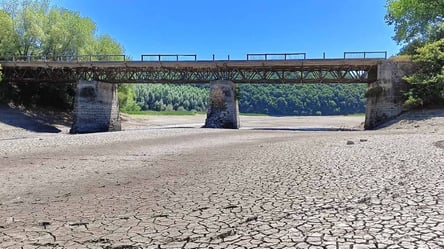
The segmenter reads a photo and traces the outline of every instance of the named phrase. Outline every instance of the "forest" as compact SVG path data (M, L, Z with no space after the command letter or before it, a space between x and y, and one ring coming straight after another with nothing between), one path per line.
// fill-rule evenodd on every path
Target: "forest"
M340 115L360 113L365 113L365 94L368 87L364 84L333 84L329 85L321 84L293 85L294 84L282 85L261 84L259 85L239 84L238 91L239 107L241 113L251 113L273 115ZM169 111L188 111L205 112L207 109L209 94L209 85L171 85L149 84L147 85L134 85L136 105L142 110Z

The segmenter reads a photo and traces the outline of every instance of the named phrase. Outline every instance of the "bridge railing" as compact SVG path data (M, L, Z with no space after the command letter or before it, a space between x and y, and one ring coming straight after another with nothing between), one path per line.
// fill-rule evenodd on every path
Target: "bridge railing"
M246 59L247 57L247 61L254 60L266 60L264 61L271 60L288 60L303 59L305 60L307 58L306 53L262 53L264 54L258 53L248 53Z
M10 55L4 56L0 55L0 61L7 62L102 62L117 62L128 61L132 60L128 56L116 54L118 55L73 55L51 56L53 55L39 56L32 55L26 56L20 56ZM246 61L258 61L281 60L285 61L290 60L307 60L307 53L249 53L246 57ZM197 61L197 54L143 54L140 60L148 62L149 61ZM364 51L360 52L354 51L352 52L344 52L343 59L387 59L387 51ZM326 58L325 52L322 59L342 59L340 58ZM215 55L213 55L213 61L215 61ZM227 60L230 60L229 55Z
M141 55L141 61L197 61L197 55L195 54L145 54Z
M65 56L67 55L57 56L36 56L32 55L24 56L8 55L10 56L0 56L0 61L24 62L45 62L49 61L54 62L52 61L61 62L87 62L110 61L114 62L123 61L127 61L128 57L125 55L71 55Z
M362 51L356 52L358 51L355 51L351 52L344 52L344 59L387 59L387 51L369 51L371 52L365 51L360 52Z

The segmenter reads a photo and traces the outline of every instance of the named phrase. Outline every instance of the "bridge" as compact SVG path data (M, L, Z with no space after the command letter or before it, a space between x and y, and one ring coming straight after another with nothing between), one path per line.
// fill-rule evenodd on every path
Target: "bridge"
M34 84L45 83L77 83L77 91L75 107L75 121L71 133L79 133L120 130L120 119L118 110L117 83L163 83L190 84L211 83L210 104L205 127L220 128L239 128L238 108L235 84L292 84L313 83L320 84L341 83L345 84L358 83L367 83L372 94L368 96L365 129L373 128L402 111L401 92L404 87L401 79L411 68L410 63L399 63L388 60L386 52L345 52L343 58L326 59L307 59L305 53L261 54L248 54L246 60L214 60L197 60L197 55L142 55L140 61L128 61L125 55L62 56L49 59L45 57L0 57L5 80L9 82ZM384 57L370 56L383 53ZM362 56L360 58L352 57L357 54Z
M253 84L260 83L278 84L295 83L370 83L376 80L375 72L381 59L305 59L300 60L263 60L197 61L144 61L116 62L112 61L82 62L73 61L69 62L39 61L24 62L20 61L7 61L1 62L6 80L18 83L73 83L80 80L99 81L111 83L172 83L187 84L206 83L217 80L227 80L237 83Z

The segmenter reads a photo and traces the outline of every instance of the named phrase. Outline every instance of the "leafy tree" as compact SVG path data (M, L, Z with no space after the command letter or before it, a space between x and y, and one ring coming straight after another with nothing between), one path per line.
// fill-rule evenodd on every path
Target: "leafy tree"
M406 99L405 106L410 108L444 105L444 75L443 71L444 61L444 0L387 0L388 13L386 15L386 22L395 27L395 35L394 40L401 44L405 45L401 52L403 54L408 54L413 56L413 61L417 63L418 69L416 73L404 79L413 87L406 94Z
M427 43L436 41L444 37L444 1L440 0L387 0L387 7L388 11L385 17L386 21L389 25L394 25L395 33L394 40L401 44L407 45L404 49L405 52L414 52L415 49Z
M417 55L414 55L413 59L419 66L417 71L412 75L405 78L407 82L413 86L407 94L406 106L412 108L427 106L444 105L444 38L438 41L417 49Z
M140 111L141 109L139 105L135 102L136 95L132 85L124 84L120 85L119 84L118 92L118 96L120 108L121 111L124 112Z
M81 17L79 13L72 12L64 9L52 9L43 19L45 24L43 28L46 35L42 43L41 50L41 54L48 57L57 56L74 56L84 54L93 51L87 51L90 47L94 47L97 42L95 38L96 26L92 20Z
M0 23L2 28L0 30L0 55L11 55L13 54L15 50L15 46L17 37L14 30L14 26L13 21L10 15L9 15L5 12L1 10L0 11Z
M123 47L109 36L98 36L96 25L91 19L83 17L78 13L63 8L52 7L49 0L5 0L1 2L0 11L0 55L25 56L34 56L52 59L65 59L74 58L78 55L115 54L123 54ZM26 105L48 105L66 109L72 107L75 93L73 84L21 84L13 87L8 84L2 84L0 91L9 95L1 97ZM129 108L134 102L134 95L124 87L119 87L122 91L121 96L125 100L123 108ZM95 60L106 60L111 58L101 57L96 57Z
M244 113L254 113L274 115L331 115L361 113L365 112L365 100L364 95L368 86L362 84L352 85L278 85L271 84L253 85L246 85L242 84L240 87L240 97L239 101L240 111ZM208 107L209 89L208 85L172 85L155 84L151 85L135 85L136 100L137 104L144 110L151 110L162 111L167 110L172 106L174 111L194 111L205 112Z

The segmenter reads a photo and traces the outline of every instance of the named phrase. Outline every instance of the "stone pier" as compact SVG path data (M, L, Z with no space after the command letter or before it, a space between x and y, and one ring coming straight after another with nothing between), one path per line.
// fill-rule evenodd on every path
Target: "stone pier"
M396 62L388 60L379 64L377 70L369 72L369 78L374 78L378 80L370 84L367 94L367 102L365 124L365 129L373 129L403 113L403 93L408 90L408 86L402 78L413 71L414 65L410 62ZM372 74L378 74L376 75L370 75Z
M121 129L117 88L117 84L106 83L97 81L86 81L82 80L78 82L74 110L74 122L70 131L71 134L86 133L116 131L122 130Z
M211 82L210 99L209 103L209 107L205 124L204 128L220 128L237 129L240 127L238 102L236 90L236 86L233 82L229 81L220 80Z

